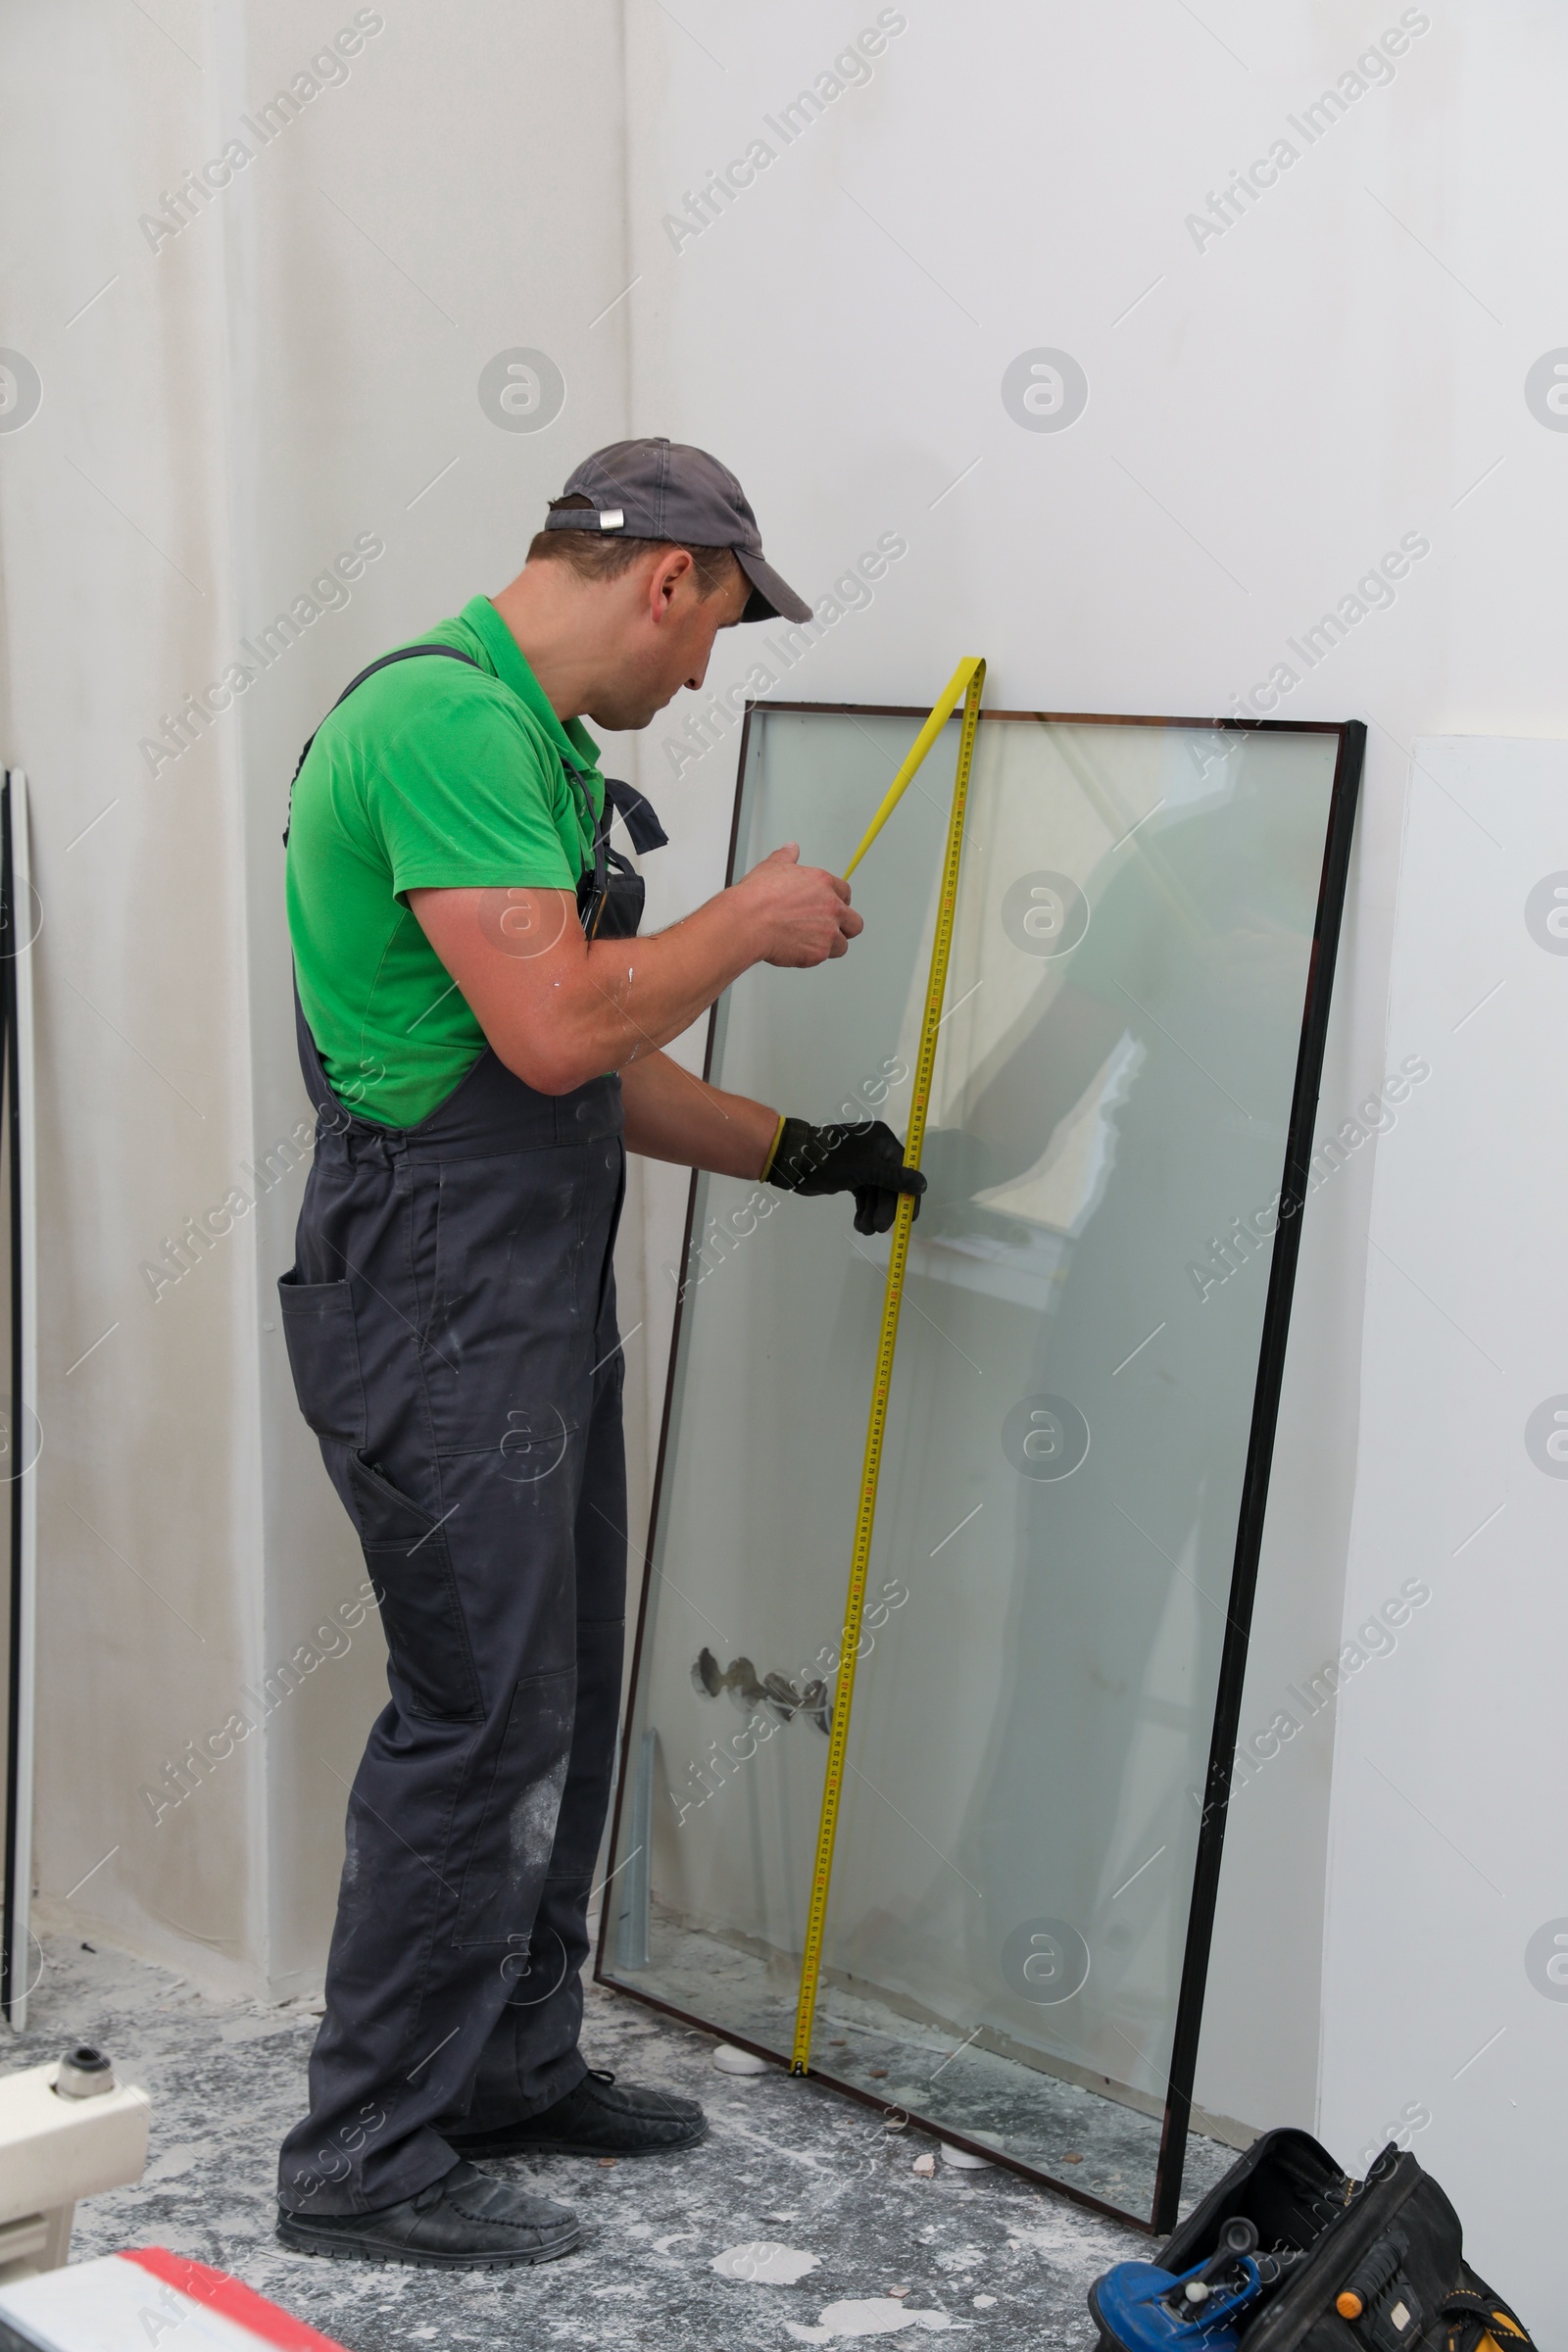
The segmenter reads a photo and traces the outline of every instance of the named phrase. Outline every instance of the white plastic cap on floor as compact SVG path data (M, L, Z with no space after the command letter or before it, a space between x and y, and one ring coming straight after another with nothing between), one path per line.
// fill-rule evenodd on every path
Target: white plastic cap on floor
M37 2352L126 2352L131 2345L156 2347L172 2341L174 2352L342 2352L344 2348L259 2295L228 2275L154 2246L74 2265L0 2285L0 2320Z

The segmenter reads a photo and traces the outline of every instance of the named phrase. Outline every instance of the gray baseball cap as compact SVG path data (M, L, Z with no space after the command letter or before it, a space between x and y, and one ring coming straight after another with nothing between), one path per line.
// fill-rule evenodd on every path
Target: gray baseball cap
M706 451L661 437L629 440L598 450L573 470L561 497L551 502L546 529L594 529L694 547L730 549L750 582L752 592L740 619L748 622L781 617L798 623L811 619L811 609L764 560L756 517L737 478Z

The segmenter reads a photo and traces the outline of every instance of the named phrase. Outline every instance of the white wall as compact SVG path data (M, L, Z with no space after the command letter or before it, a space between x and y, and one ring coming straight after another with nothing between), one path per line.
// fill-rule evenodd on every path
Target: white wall
M1568 2318L1559 2255L1565 2174L1561 2121L1568 2085L1568 1894L1557 1798L1568 1762L1561 1685L1568 1627L1562 1568L1567 1532L1568 1275L1559 1242L1564 1125L1554 1076L1568 1003L1568 745L1477 739L1419 744L1401 869L1389 1024L1390 1053L1430 1058L1433 1075L1380 1150L1373 1207L1363 1360L1362 1440L1347 1594L1341 1736L1335 1769L1322 2087L1325 2132L1360 2159L1396 2136L1444 2182L1464 2217L1470 2257L1549 2343Z
M1521 398L1526 367L1563 336L1553 304L1565 33L1559 17L1517 5L1434 6L1392 68L1311 145L1287 124L1402 17L1398 6L1214 1L1197 13L1147 0L1106 12L1039 5L907 6L869 81L845 90L788 147L767 124L879 12L838 0L749 13L699 1L629 14L632 425L709 444L743 475L775 562L814 598L887 528L910 542L869 605L835 620L776 690L797 699L928 700L963 651L985 652L998 706L1190 713L1225 710L1283 661L1299 674L1277 715L1367 719L1371 747L1318 1132L1333 1131L1385 1076L1384 1011L1406 748L1420 730L1562 728L1565 690L1543 508L1554 509L1568 447L1534 420ZM1362 1146L1309 1205L1243 1731L1265 1750L1289 1692L1337 1652L1355 1457L1371 1148ZM1250 2123L1314 2119L1332 1709L1303 1724L1260 1764L1234 1807L1200 2082L1205 2104ZM710 888L722 871L735 736L689 764L675 752L680 707L653 729L641 772L675 836L659 887L672 906ZM1065 431L1023 430L1002 403L1004 370L1039 347L1066 350L1088 374L1088 408ZM1408 532L1431 542L1384 609L1370 611L1311 672L1287 648ZM1299 157L1226 233L1196 242L1186 216L1283 134ZM763 136L777 155L697 236L664 226L702 176ZM659 1183L650 1264L675 1255L675 1186ZM740 684L754 649L722 640L710 684Z
M42 928L36 946L40 1289L38 1881L61 1896L144 1949L204 1955L208 1971L236 1982L255 1961L265 1909L255 1752L241 1751L174 1823L156 1827L137 1791L189 1738L221 1724L256 1663L261 1586L260 1483L254 1446L256 1333L245 1243L218 1250L157 1305L137 1269L188 1210L220 1200L251 1144L239 770L231 734L151 778L136 746L186 689L219 675L235 625L221 247L193 238L158 271L137 245L135 190L158 187L181 156L206 153L204 77L134 16L89 9L53 16L14 9L5 18L3 201L16 242L5 335L35 367L43 391L37 416L0 438L0 554L4 563L5 757L29 770Z

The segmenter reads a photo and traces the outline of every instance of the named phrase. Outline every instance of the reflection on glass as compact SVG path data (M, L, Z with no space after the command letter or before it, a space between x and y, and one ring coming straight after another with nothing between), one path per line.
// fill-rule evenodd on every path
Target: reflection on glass
M995 718L980 728L925 1159L931 1187L914 1233L895 1368L813 2057L816 2069L1125 2209L1148 2215L1154 2175L1338 738ZM788 2055L888 1242L854 1236L841 1206L701 1178L675 1370L606 1973L716 2028ZM856 879L867 930L847 958L811 974L752 972L730 994L717 1022L712 1077L814 1119L872 1114L906 1126L957 728L952 727ZM906 719L765 712L752 722L737 863L796 837L807 856L841 864L909 739ZM1226 2155L1197 2143L1189 2178L1198 2188Z

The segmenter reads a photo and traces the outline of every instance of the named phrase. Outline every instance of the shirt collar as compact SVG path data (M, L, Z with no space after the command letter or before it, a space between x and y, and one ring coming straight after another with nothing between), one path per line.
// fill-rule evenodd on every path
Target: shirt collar
M513 690L545 728L559 752L574 769L598 772L599 747L577 718L563 721L555 712L509 627L487 596L472 598L460 616L480 640L500 680Z

